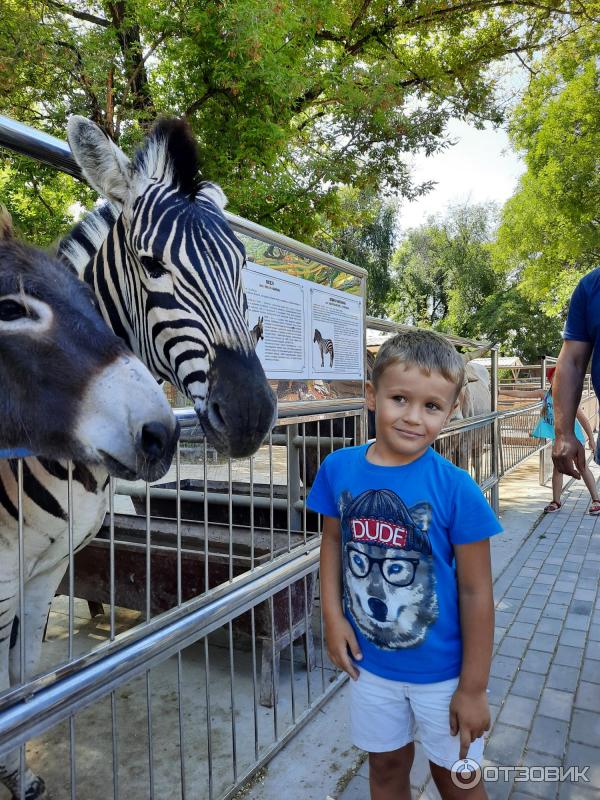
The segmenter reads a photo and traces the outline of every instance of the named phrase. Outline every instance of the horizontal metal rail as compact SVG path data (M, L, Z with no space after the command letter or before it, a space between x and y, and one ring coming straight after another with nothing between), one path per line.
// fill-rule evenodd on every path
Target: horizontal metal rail
M114 688L144 673L149 669L220 628L225 624L318 568L320 542L317 538L306 545L241 575L204 596L189 601L121 635L116 639L98 647L89 654L2 696L0 703L0 754L20 745L109 693Z
M18 122L0 114L0 144L22 155L34 158L72 176L80 181L84 179L67 143L55 137ZM311 246L285 236L244 218L226 211L225 215L234 230L265 242L275 244L298 255L336 268L344 272L363 278L367 275L366 270L342 259L319 250Z

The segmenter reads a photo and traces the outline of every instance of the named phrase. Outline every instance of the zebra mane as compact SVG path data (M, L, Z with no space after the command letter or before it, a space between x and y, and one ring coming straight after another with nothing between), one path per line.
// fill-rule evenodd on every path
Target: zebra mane
M74 267L78 275L82 279L85 268L92 257L99 251L118 215L117 211L112 204L105 202L100 206L87 213L59 243L57 255Z
M134 157L134 169L147 177L164 181L178 186L182 192L192 199L196 196L200 185L198 152L195 138L187 121L180 119L160 118L155 123L145 141Z

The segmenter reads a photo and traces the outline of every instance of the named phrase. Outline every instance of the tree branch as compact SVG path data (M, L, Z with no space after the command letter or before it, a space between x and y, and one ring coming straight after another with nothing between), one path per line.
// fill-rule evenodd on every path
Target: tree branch
M103 27L108 28L112 25L107 19L90 14L86 12L81 12L64 5L56 0L45 0L49 5L66 14L75 18L95 24Z

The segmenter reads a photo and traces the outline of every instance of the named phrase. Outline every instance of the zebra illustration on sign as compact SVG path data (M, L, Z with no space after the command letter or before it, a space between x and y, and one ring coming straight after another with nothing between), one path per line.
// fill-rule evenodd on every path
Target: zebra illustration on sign
M328 353L330 357L330 368L333 367L334 359L334 347L333 340L329 338L323 338L319 330L315 328L313 342L317 344L320 350L321 362L321 367L324 367L324 354Z
M27 458L22 461L23 487L23 538L24 618L20 618L19 470L16 458L0 461L0 692L36 670L50 601L68 565L69 545L67 459L74 459L72 491L77 514L73 519L73 548L79 547L98 529L105 514L107 474L128 479L157 480L169 469L179 430L163 391L142 364L106 324L99 313L93 292L63 263L13 239L8 216L0 218L0 443L5 447L26 446L41 456ZM0 765L0 779L16 799L21 797L20 755L18 751L3 755ZM48 797L42 780L27 768L23 776L24 796L29 800ZM25 662L20 668L21 636L24 640Z
M251 330L251 334L254 340L255 347L261 339L264 340L264 317L260 316L257 322Z

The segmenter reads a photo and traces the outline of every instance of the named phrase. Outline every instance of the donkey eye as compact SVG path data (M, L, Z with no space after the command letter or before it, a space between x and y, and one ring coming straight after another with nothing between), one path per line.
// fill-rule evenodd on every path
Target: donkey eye
M167 271L163 264L157 259L150 256L141 256L140 260L150 278L159 278L168 272Z
M28 314L28 309L20 303L14 300L8 299L0 301L0 320L5 321L13 321L28 316L32 316L36 317L38 315Z

